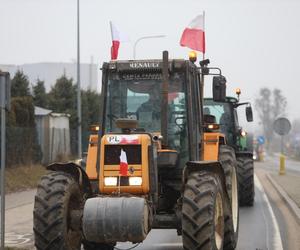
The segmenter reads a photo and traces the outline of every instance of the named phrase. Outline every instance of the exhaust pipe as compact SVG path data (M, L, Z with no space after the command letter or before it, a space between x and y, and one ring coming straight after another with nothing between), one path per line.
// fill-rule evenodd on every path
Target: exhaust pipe
M162 144L163 148L167 148L168 144L168 94L169 78L169 74L168 70L169 64L168 51L163 51L163 55L162 72L163 83L162 84L162 92L161 111L161 134L163 138L162 140Z

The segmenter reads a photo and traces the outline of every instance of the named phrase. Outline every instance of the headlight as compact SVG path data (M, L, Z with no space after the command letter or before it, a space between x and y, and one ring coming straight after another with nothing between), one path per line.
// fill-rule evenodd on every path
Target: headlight
M242 130L241 129L240 134L242 137L246 137L247 133L246 131Z
M141 186L142 184L142 177L129 177L129 185L132 186Z
M104 181L105 186L117 186L117 184L118 178L116 177L106 177L105 176Z

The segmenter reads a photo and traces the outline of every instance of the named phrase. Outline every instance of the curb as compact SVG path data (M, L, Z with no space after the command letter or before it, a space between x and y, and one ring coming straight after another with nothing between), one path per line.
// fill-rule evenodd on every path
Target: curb
M268 174L266 174L268 179L279 194L281 197L285 202L288 206L289 210L293 213L296 218L299 225L300 225L300 209L297 205L289 196L279 184L277 184L275 180Z

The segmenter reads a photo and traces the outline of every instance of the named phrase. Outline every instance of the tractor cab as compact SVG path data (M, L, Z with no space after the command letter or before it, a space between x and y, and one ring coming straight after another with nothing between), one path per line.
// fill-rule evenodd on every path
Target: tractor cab
M186 83L185 73L181 70L171 68L167 87L168 91L166 98L167 105L163 105L162 72L158 62L144 61L139 64L140 69L136 69L138 63L122 62L111 62L107 70L106 95L104 103L105 108L103 117L104 133L121 133L122 129L117 124L117 120L128 119L137 120L136 126L130 133L149 133L157 139L166 139L163 147L174 150L179 152L188 150L186 141L187 137L186 118L187 120L186 107L187 99L185 81ZM161 138L162 128L166 130L165 138ZM176 61L176 63L185 65L185 61ZM120 70L119 67L125 67ZM113 67L117 68L110 70Z
M220 132L226 135L226 139L228 144L241 150L246 150L247 146L251 151L252 145L247 145L247 138L246 140L247 133L242 128L239 123L238 114L238 107L243 105L247 105L245 110L246 112L246 118L248 122L253 121L253 118L251 104L247 102L245 103L240 103L239 98L231 97L226 97L225 102L216 102L211 98L204 98L204 114L212 115L215 116L216 120L220 127Z

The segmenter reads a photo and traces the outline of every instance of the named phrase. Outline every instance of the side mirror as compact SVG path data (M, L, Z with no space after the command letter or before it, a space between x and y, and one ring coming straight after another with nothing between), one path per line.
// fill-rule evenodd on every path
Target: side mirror
M218 102L224 102L226 99L226 79L225 77L220 75L221 76L214 76L213 79L213 101Z
M252 122L253 120L253 115L252 108L249 104L249 106L246 106L246 111L245 109L246 113L246 118L248 122Z

